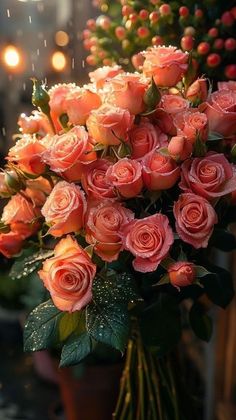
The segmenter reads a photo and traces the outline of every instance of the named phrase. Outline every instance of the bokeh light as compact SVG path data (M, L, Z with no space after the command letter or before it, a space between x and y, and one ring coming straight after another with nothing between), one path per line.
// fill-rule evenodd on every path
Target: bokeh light
M66 57L64 53L60 51L55 51L52 56L51 60L52 66L54 69L54 70L59 72L64 70L67 64L67 61Z
M55 35L55 41L58 46L63 47L67 45L68 45L69 41L69 36L65 31L59 30L61 31L57 31Z
M21 56L19 50L13 45L8 45L4 48L3 53L3 60L5 65L10 68L14 69L20 66L21 60Z

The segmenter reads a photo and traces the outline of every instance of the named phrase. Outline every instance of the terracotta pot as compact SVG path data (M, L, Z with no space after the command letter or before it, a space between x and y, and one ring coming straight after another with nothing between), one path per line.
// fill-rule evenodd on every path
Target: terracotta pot
M66 420L111 420L116 403L118 393L120 378L123 366L119 364L112 365L86 366L82 377L78 379L73 374L73 370L70 368L65 368L59 369L59 383L61 392L61 396L64 406Z

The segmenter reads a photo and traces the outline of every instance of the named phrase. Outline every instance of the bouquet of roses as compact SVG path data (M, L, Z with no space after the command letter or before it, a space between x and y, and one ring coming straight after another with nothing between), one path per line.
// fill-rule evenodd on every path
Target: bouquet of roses
M20 132L14 146L9 149L6 168L1 171L1 196L9 199L3 210L1 221L0 250L4 256L16 258L10 274L15 279L38 272L38 281L42 281L48 293L47 299L32 311L25 325L24 340L25 351L35 351L54 346L62 348L60 366L75 365L95 350L99 343L112 347L122 353L126 352L126 361L121 383L121 390L114 418L145 419L161 418L163 397L169 401L166 410L177 410L176 393L171 373L166 374L158 358L168 353L178 342L181 336L183 311L189 310L189 322L196 335L205 340L210 340L212 325L201 299L202 295L221 307L225 307L234 295L230 273L214 264L210 251L213 246L228 251L235 248L236 239L226 227L235 220L234 201L236 186L236 173L233 163L236 122L236 82L220 83L218 92L210 93L205 79L198 79L192 82L190 56L174 47L154 47L143 52L144 61L142 73L126 73L118 66L100 68L90 74L90 83L81 87L74 84L55 85L49 91L35 79L32 100L37 109L29 116L21 115L19 119ZM166 383L163 396L160 388L160 380ZM183 305L187 298L192 305Z

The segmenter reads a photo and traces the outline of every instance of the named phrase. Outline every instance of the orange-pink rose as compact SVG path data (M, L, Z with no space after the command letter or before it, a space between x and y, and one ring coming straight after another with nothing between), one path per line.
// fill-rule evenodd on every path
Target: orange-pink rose
M0 236L0 253L2 253L5 257L10 258L14 255L19 253L21 251L23 244L23 238L18 233L12 232L8 232L10 233L1 233Z
M189 108L189 102L185 99L182 97L178 95L169 94L167 95L163 95L161 101L161 106L164 110L166 112L169 114L174 115L180 112L183 112Z
M156 84L160 86L167 87L171 87L176 85L181 79L185 73L188 67L188 54L183 52L175 47L169 46L170 47L159 46L157 47L153 47L143 53L145 59L143 66L143 72L145 76L149 77L153 77Z
M87 206L84 194L80 187L72 183L68 183L65 181L59 181L56 185L47 199L41 211L43 216L45 217L46 222L50 227L48 233L56 237L58 237L71 232L78 232L83 227L85 214Z
M196 106L207 99L208 91L207 84L207 80L203 78L202 78L195 80L188 88L186 93L186 97L190 102L191 100L192 104Z
M69 234L66 238L61 239L54 249L54 256L44 261L42 269L38 273L45 286L48 290L56 307L63 311L71 312L80 310L90 302L92 298L92 285L96 272L96 266L91 260L89 256Z
M157 150L153 150L143 158L142 162L143 168L143 180L146 187L151 190L164 190L172 187L177 181L180 175L180 169L176 162L169 156L164 155Z
M197 109L192 108L182 113L178 113L174 118L174 122L177 129L177 134L185 137L194 144L198 136L202 141L206 141L208 136L208 120L207 115L203 113L198 111Z
M190 262L184 261L179 261L172 264L168 267L168 272L170 280L170 283L180 291L180 287L185 287L190 285L194 282L196 275L196 270L194 264Z
M117 202L112 202L107 200L96 206L90 208L87 219L86 228L86 241L94 246L95 251L104 261L111 262L117 259L120 252L123 248L120 232L124 224L128 223L135 217L131 210L127 209Z
M104 85L104 84L106 81L111 79L117 75L123 72L123 68L122 70L121 66L115 65L113 66L104 66L95 70L95 71L89 73L89 75L91 82L95 84L98 89L102 88Z
M236 81L231 80L226 82L218 82L217 86L219 91L222 90L229 90L236 91Z
M35 206L40 207L42 207L45 202L47 197L50 193L52 189L52 188L48 180L42 177L39 177L39 178L31 180L27 180L26 185L25 194L31 199Z
M65 99L67 95L70 91L76 87L76 85L72 83L68 83L70 84L59 84L55 85L49 90L50 100L49 104L50 106L50 111L53 122L56 129L56 132L60 132L62 128L62 126L59 120L59 118L61 115L66 113L65 103Z
M93 199L112 198L116 198L116 195L113 186L108 182L106 178L106 174L107 170L112 164L111 162L105 159L97 159L96 161L86 166L83 172L82 176L81 181L83 188L88 196Z
M133 124L134 118L128 110L112 106L113 105L104 105L99 108L92 111L87 121L87 128L89 133L94 140L99 143L106 145L120 145L120 139L123 141L128 141L128 132L131 128Z
M167 216L160 214L156 214L142 219L136 219L125 225L122 231L123 243L124 248L132 253L136 257L133 261L133 266L136 271L145 272L154 272L160 263L167 255L171 246L174 241L173 233L168 220Z
M69 123L75 125L85 125L89 115L92 110L100 107L102 103L100 96L89 88L83 88L77 87L70 91L65 100L65 109L67 114L69 118Z
M107 180L118 192L122 197L127 198L131 198L137 196L141 191L143 186L142 175L142 168L141 164L137 161L126 158L123 158L113 165L108 168L106 175Z
M52 128L48 119L45 115L38 111L33 111L31 115L29 116L25 115L24 113L20 115L19 119L18 120L18 124L20 127L20 131L24 134L32 134L37 133L42 137L46 135L47 134L53 134L53 132Z
M216 212L209 202L204 198L195 194L187 193L179 196L178 201L174 203L173 211L176 221L176 231L182 240L197 249L201 248L205 248L208 246L208 242L212 234L214 226L218 221Z
M142 159L145 155L151 151L156 148L163 147L167 145L167 136L156 126L152 124L147 120L143 119L139 125L134 125L132 129L130 130L129 135L129 139L131 144L132 152L132 158L138 160Z
M186 137L180 136L175 136L170 139L170 141L168 145L168 151L171 157L177 161L181 160L182 161L186 159L191 155L193 148L191 141L189 141Z
M39 175L43 173L45 169L45 164L42 160L42 155L45 150L44 145L35 137L30 135L23 135L9 151L7 159L10 162L16 163L19 168L23 171L29 174L34 175Z
M51 170L61 175L69 181L75 181L80 180L84 165L96 159L96 153L92 151L93 147L87 132L83 126L76 126L67 132L61 135L56 135L50 142L50 144L43 154L43 161L49 166Z

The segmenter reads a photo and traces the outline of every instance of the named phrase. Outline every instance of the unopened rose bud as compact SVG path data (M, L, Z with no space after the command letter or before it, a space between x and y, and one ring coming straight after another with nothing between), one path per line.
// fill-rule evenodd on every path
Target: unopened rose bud
M193 146L191 142L187 140L188 139L183 136L176 136L172 137L168 145L168 151L171 157L177 161L182 161L186 159L191 156Z
M190 285L194 282L196 275L196 271L193 263L192 263L185 261L180 261L170 265L169 269L168 267L168 272L171 284L178 289L181 287L185 287Z
M202 102L203 102L207 99L208 91L207 87L207 83L206 79L202 78L203 79L198 79L190 85L188 89L186 94L186 98L195 106L197 106Z
M32 102L33 105L38 108L44 113L47 115L50 113L50 107L49 105L50 97L44 86L41 82L34 78L32 79L33 83Z
M12 171L5 171L4 175L4 181L6 186L10 193L11 192L13 194L25 188L25 182L23 178L19 176L16 172Z

